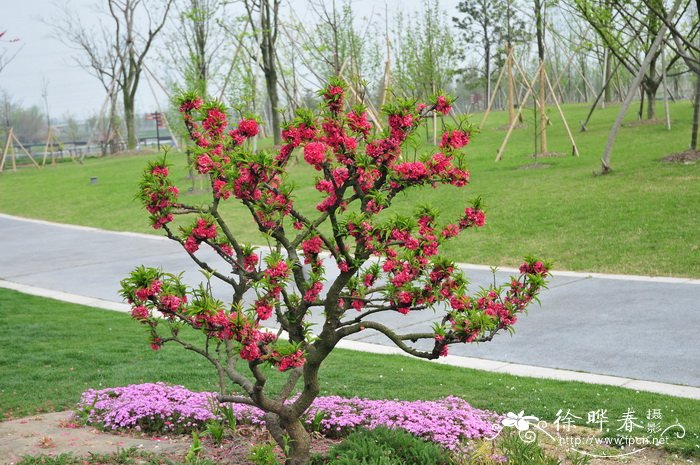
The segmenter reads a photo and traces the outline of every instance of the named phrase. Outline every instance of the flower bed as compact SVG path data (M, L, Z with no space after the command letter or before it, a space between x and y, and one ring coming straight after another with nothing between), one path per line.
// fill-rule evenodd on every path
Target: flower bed
M403 429L421 438L432 441L450 450L456 449L463 440L494 436L500 417L492 412L473 408L463 399L451 396L435 401L374 400L333 396L317 397L304 417L309 428L331 437L343 436L359 428L373 429L379 426ZM221 419L215 393L209 392L192 392L180 386L170 386L163 383L156 383L87 391L82 396L77 408L86 423L99 426L107 430L135 429L139 431L182 433L201 428L208 420ZM255 407L234 403L232 407L237 422L263 425L263 412Z

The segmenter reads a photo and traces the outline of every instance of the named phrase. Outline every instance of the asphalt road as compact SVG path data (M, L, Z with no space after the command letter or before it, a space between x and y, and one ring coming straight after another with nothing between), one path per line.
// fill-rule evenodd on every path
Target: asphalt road
M490 343L478 345L450 346L450 354L516 363L700 387L700 280L593 275L555 271L550 287L541 294L541 306L534 305L517 323L515 336L499 335ZM0 215L0 278L8 281L120 303L119 281L140 263L173 272L185 271L186 279L191 285L203 279L195 265L177 244L162 238L38 222ZM412 312L405 316L396 314L383 318L406 332L429 328L436 315L432 313ZM474 289L491 282L492 277L487 268L464 265ZM364 342L392 345L384 336L364 330L353 338ZM201 256L213 265L219 261L215 254L203 252ZM229 294L224 286L216 286L215 293L224 300ZM499 272L498 278L504 279L511 273Z

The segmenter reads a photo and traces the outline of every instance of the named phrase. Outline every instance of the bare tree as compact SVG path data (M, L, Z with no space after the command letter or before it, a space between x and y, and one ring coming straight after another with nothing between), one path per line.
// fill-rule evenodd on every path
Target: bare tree
M672 39L670 46L683 60L687 67L695 74L696 78L694 102L694 111L691 135L690 149L694 151L697 150L698 142L698 128L700 125L700 40L700 18L697 17L700 10L700 1L696 0L695 9L692 13L690 23L684 28L680 26L678 21L670 21L664 14L663 9L659 8L655 1L651 0L642 0L652 14L655 15L658 20L662 21L667 28Z
M579 14L590 24L605 44L609 51L632 75L635 75L649 54L647 70L640 83L643 93L643 98L647 100L646 119L654 119L656 115L655 108L656 95L664 74L658 68L662 47L657 47L653 52L651 46L664 21L658 17L666 17L667 11L663 0L636 0L632 1L610 0L575 0L574 5ZM679 58L677 54L669 58L666 68L672 67ZM688 7L690 0L685 0L681 6L681 11ZM655 9L660 14L654 14ZM640 107L640 118L642 112Z
M253 30L253 38L260 51L260 56L252 55L264 73L271 113L272 129L275 144L279 144L281 140L281 128L280 115L278 111L279 103L277 63L275 49L277 41L279 28L279 8L282 0L244 0L248 23Z
M546 4L545 0L534 0L534 7L539 65L539 94L540 128L539 127L540 152L544 155L548 149L548 145L546 128L548 120L546 114L546 79L544 63L545 59L545 20ZM537 150L535 150L535 156L537 156Z
M135 149L137 141L135 122L135 102L145 58L158 34L165 24L173 0L160 1L161 8L156 7L154 2L150 3L145 0L107 0L108 16L112 27L100 24L99 33L86 29L73 11L64 10L63 18L51 23L59 39L80 51L79 63L99 78L109 95L116 99L114 92L115 84L121 94L127 133L127 145L129 149ZM147 32L141 33L141 28Z
M492 92L491 85L492 64L496 47L503 48L507 56L514 43L523 39L527 34L524 20L519 15L517 9L517 2L513 0L504 0L496 2L489 0L463 0L458 3L457 10L464 15L451 18L459 30L463 31L462 40L466 48L477 47L476 41L481 52L484 66L483 76L484 82L484 102L488 102Z
M224 31L220 23L225 6L221 0L181 0L173 3L177 14L172 20L172 31L168 34L167 61L169 68L177 70L180 82L176 85L205 96L212 91L211 85L219 65L223 65L223 50L226 46Z
M14 48L10 48L3 46L0 50L0 72L2 72L7 65L15 59L17 55L21 50L25 44L23 44L18 47ZM14 38L7 40L3 39L6 34L6 31L0 31L0 42L5 43L16 43L20 40L18 38Z
M393 69L394 87L402 89L404 93L411 95L416 98L425 99L442 89L446 89L452 80L454 72L453 66L455 51L455 45L452 33L449 26L448 19L440 7L439 1L425 1L422 11L414 16L396 15L396 58Z
M653 60L654 55L661 45L664 39L667 28L666 24L674 20L677 12L683 0L676 0L669 11L660 22L661 24L656 36L651 44L647 54L637 70L636 75L624 100L609 134L604 153L601 159L601 166L600 170L597 174L606 174L612 171L610 161L612 148L626 112L634 96L636 88L640 85L647 70Z

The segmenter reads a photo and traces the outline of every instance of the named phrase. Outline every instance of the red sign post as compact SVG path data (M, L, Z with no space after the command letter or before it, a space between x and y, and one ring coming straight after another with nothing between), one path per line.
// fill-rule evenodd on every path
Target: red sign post
M156 123L157 149L160 151L160 141L159 128L164 127L164 117L162 113L158 112L150 113L145 115L145 120L154 120Z

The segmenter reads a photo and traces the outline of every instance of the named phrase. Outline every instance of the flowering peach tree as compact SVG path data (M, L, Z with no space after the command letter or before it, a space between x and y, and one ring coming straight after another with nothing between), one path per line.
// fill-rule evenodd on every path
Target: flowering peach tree
M486 218L477 200L451 221L441 221L435 208L419 206L412 215L388 215L396 195L425 185L467 187L470 175L465 167L463 150L471 138L468 127L457 122L453 128L445 127L437 150L421 158L409 157L407 148L418 127L436 115L450 114L452 99L441 94L428 103L401 100L384 107L389 127L380 132L362 107L349 108L345 99L345 83L336 79L320 92L323 102L319 115L302 109L282 132L283 146L253 153L248 141L259 132L257 120L244 117L232 128L223 104L191 95L181 97L180 110L195 147L194 168L211 179L212 201L203 207L183 204L164 158L148 165L141 184L141 198L154 228L181 244L188 255L213 279L219 279L232 287L231 303L215 299L208 284L191 289L176 275L141 266L122 282L122 294L132 304L132 316L147 327L154 351L171 342L202 355L215 367L220 383L220 400L256 406L265 412L265 423L278 444L286 446L287 464L299 465L308 462L310 438L301 420L319 393L319 368L340 340L364 330L380 332L406 353L429 360L447 355L449 345L489 341L499 332L508 331L545 284L548 266L529 258L509 282L469 295L467 281L455 263L440 255L441 245L468 229L483 227ZM286 172L295 151L318 173L313 186L323 195L313 214L301 212ZM235 226L227 223L219 208L226 201L239 201L272 246L259 249L240 241ZM431 331L402 333L387 323L386 314L397 327L414 312L435 312L437 318ZM215 269L200 257L202 247L209 247L226 262L226 269ZM285 374L284 386L271 393L268 384L271 366ZM180 332L184 325L204 334L199 346ZM314 326L309 321L312 313L322 316L322 322ZM430 341L429 349L420 349L419 342ZM227 385L230 381L238 386L235 392Z

